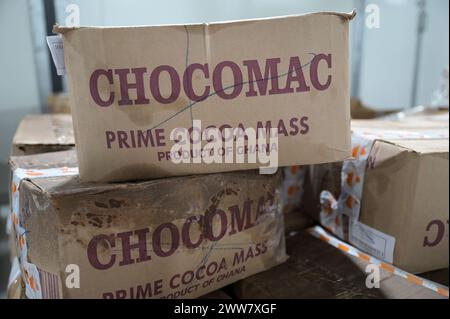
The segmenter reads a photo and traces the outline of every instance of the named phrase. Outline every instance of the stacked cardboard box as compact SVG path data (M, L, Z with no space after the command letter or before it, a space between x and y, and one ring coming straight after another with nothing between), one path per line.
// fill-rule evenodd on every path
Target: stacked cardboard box
M71 110L69 98L67 94L61 93L57 93L59 94L54 94L50 95L47 99L48 113L53 114L70 114Z
M73 149L75 146L73 131L72 118L70 114L36 114L25 116L20 123L13 138L10 155L12 156L27 155L66 150ZM7 232L10 237L9 242L11 259L17 256L13 230L10 219L8 220L7 227ZM10 179L14 172L10 171Z
M12 156L23 155L28 155L69 149L74 148L75 144L73 130L72 118L70 114L39 114L35 115L27 115L20 123L12 142L11 154Z
M267 269L285 260L283 222L280 203L280 190L281 174L263 176L254 171L173 178L136 183L106 184L81 183L76 172L75 155L73 151L27 156L13 157L11 163L15 172L13 183L13 203L17 197L18 206L12 208L19 249L18 254L25 276L28 297L47 298L156 298L197 297L254 273ZM80 275L79 289L73 289L68 282L73 274L70 266L74 264ZM22 174L20 182L16 177Z
M201 128L219 129L223 133L227 127L240 130L271 128L279 134L276 145L268 141L256 147L236 147L237 153L258 154L268 147L277 154L277 163L264 163L282 166L320 163L347 159L350 154L350 126L348 60L348 36L349 22L356 13L327 13L221 23L163 26L109 28L97 27L83 27L79 28L56 26L53 31L62 35L63 42L58 48L64 47L64 66L67 73L81 180L109 182L260 168L262 163L258 161L230 162L221 152L228 153L228 146L217 150L208 148L207 140L197 141L195 121L201 121ZM198 151L180 147L190 141L182 138L182 129L191 130L192 143L201 144ZM214 151L221 159L201 166L204 152ZM278 41L267 41L268 37Z
M19 124L13 139L10 152L11 156L21 156L74 149L75 145L73 131L72 118L70 114L35 114L25 116ZM25 293L25 286L23 281L17 254L16 235L9 215L6 227L6 232L9 237L9 246L11 266L10 275L7 286L7 298L14 299L26 298ZM14 171L10 171L10 177L11 183Z
M63 36L49 39L53 57L64 47L64 65L58 65L58 72L67 71L77 153L70 151L12 157L11 214L21 275L27 298L183 298L198 297L256 273L266 270L285 261L283 210L286 198L282 193L282 172L264 176L250 170L269 164L284 166L345 160L350 154L348 75L348 26L355 13L320 13L308 15L200 25L112 28L69 28L56 26L54 30ZM276 147L277 163L246 162L177 163L172 159L185 151L172 151L179 143L172 133L184 128L190 134L195 133L195 120L201 120L203 128L239 128L246 138L240 148L246 154L263 152L267 145ZM278 137L272 145L272 135L266 136L269 142L252 149L249 129L271 129ZM267 37L279 39L274 44L264 41ZM300 181L293 177L290 190ZM203 139L200 147L207 147L209 140ZM189 159L195 157L190 149L186 153Z
M448 267L448 230L449 208L448 194L449 188L448 169L449 165L448 112L435 117L417 116L395 121L381 120L352 121L354 160L341 163L310 166L308 174L306 192L304 199L304 210L328 229L361 249L412 273L421 273Z
M53 168L62 167L76 167L76 157L74 152L54 152L74 148L72 124L70 115L51 115L43 114L25 117L21 122L15 135L11 153L20 156L13 156L11 160L11 180L17 168L21 170L28 169L47 171ZM273 213L282 212L293 218L289 230L298 230L310 225L306 216L298 213L299 196L300 190L296 189L296 192L289 191L289 188L303 186L303 173L301 168L297 166L284 169L275 176L260 176L251 184L249 177L257 177L255 172L239 173L227 173L234 186L237 190L248 185L248 191L252 190L255 194L259 193L257 184L264 180L273 181L274 186L272 192L276 193L276 200ZM10 239L12 267L8 291L8 298L26 298L25 287L20 270L17 257L15 233L14 229L10 227ZM30 238L32 250L48 250L48 245L41 243L48 241L42 234L52 237L48 223L41 229L28 229L38 235L39 241ZM272 238L277 238L274 247L281 255L283 251L283 241L279 232L283 225L278 217L273 219L276 234L272 233ZM259 203L255 198L243 195L242 200L237 200L237 204L243 204L242 210L251 209L254 214L255 207L248 206L249 200ZM187 193L189 188L192 192L192 183L174 178L173 183L179 185L186 185L186 189L182 193ZM63 178L63 190L69 192L74 209L81 209L72 197L71 187L65 185ZM205 190L209 188L207 182L212 176L199 177L199 182ZM185 194L183 198L175 201L189 203L193 201L200 205L199 201ZM216 298L227 295L222 292L208 294L205 298ZM62 280L58 275L54 275L57 284L54 288L58 290ZM217 193L221 198L229 196L232 189L228 187L226 195ZM53 296L69 296L59 291L55 291ZM90 183L89 187L97 187L97 192L101 189L100 185ZM45 187L41 189L47 195L52 194L52 190L47 191ZM51 205L46 205L45 212L51 211ZM43 265L44 270L40 269L41 273L51 273L46 271ZM22 192L29 193L25 185ZM95 215L94 210L88 209L89 213ZM33 214L38 214L37 210L32 208ZM269 267L269 263L265 262L264 268ZM234 222L247 222L244 220L237 220ZM159 197L155 193L149 190L154 196ZM45 297L50 297L47 290ZM209 250L203 246L202 251ZM31 209L28 203L26 209ZM41 213L40 221L44 218ZM37 256L44 256L39 252ZM26 208L21 206L20 211ZM48 153L41 155L36 155L40 153ZM60 257L57 262L62 262ZM279 262L274 259L274 264ZM282 181L278 181L282 175ZM13 180L10 184L13 188ZM204 194L205 199L209 195ZM56 201L52 199L52 205ZM40 179L39 175L34 177ZM210 196L215 192L211 191ZM248 223L242 226L247 227ZM36 194L31 197L36 198ZM130 209L126 209L127 214ZM248 214L246 210L243 214ZM61 249L56 249L55 253Z
M283 168L283 183L282 187L283 211L285 219L285 228L287 233L300 230L308 227L312 225L312 219L306 214L301 214L301 205L304 192L306 172L306 166L292 166Z

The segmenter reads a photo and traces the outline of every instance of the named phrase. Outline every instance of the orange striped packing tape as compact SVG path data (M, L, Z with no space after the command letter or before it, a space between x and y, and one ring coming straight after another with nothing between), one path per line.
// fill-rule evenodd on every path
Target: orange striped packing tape
M316 237L340 250L365 262L377 265L381 268L387 271L405 279L413 284L427 288L445 297L449 298L449 291L447 287L441 286L435 283L404 271L392 265L364 253L358 249L340 240L329 233L326 230L319 226L315 226L306 230L307 232Z
M25 285L25 294L30 299L42 299L42 292L40 276L39 272L36 266L29 261L28 256L27 233L20 221L21 216L20 211L20 187L22 180L27 179L31 180L39 178L62 176L78 175L78 167L62 167L60 168L34 169L28 169L16 168L13 173L11 189L11 210L9 216L8 227L13 228L16 235L17 250L19 258L19 264Z

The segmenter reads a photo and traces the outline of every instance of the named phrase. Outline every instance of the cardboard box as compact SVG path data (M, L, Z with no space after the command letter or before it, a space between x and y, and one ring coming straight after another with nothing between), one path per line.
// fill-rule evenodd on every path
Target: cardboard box
M253 171L171 178L135 183L109 184L81 182L78 178L74 150L29 156L13 157L11 163L14 170L12 219L16 229L19 256L28 298L195 298L253 274L268 269L285 261L284 229L280 198L281 173L269 176ZM79 277L79 288L68 288L76 285Z
M354 160L341 163L310 166L304 200L304 210L311 215L329 230L361 249L400 268L412 273L420 273L449 267L448 227L449 213L449 154L448 122L422 118L410 118L398 121L364 120L352 122Z
M173 130L182 128L192 129L194 120L201 120L201 127L254 129L270 127L279 132L278 146L268 143L271 150L278 150L278 166L319 163L343 160L350 156L350 104L348 70L349 66L348 37L349 21L355 16L347 13L316 13L303 15L206 24L134 27L54 27L54 31L63 35L65 68L67 72L81 179L87 181L119 181L259 168L267 166L259 157L253 164L246 159L243 163L230 162L205 164L199 153L182 152L183 163L175 164L172 160L180 157L177 152L178 143L170 139ZM234 145L232 156L237 152L257 154L254 147L248 149ZM203 141L200 146L206 151L212 150ZM192 164L197 157L199 164Z
M72 117L68 114L37 114L35 115L28 115L23 118L16 131L12 144L11 156L26 155L72 149L75 145L73 131Z
M21 121L14 135L11 148L11 156L29 155L42 153L59 151L73 149L75 145L73 130L72 118L70 114L34 114L25 116ZM16 247L14 241L14 232L11 226L11 222L8 217L6 231L9 236L10 255L12 259L17 256ZM9 178L12 179L12 171Z
M283 200L283 209L286 233L300 230L312 226L312 222L311 218L300 210L305 186L305 177L307 170L305 166L292 166L283 168L282 198Z
M302 166L292 166L283 168L283 184L282 188L283 208L283 213L288 214L295 212L300 208L304 190L305 179L306 167Z
M25 292L25 287L23 283L22 276L18 262L16 257L13 262L10 274L9 281L7 289L7 299L27 299ZM198 299L232 299L232 297L222 289L219 289L202 296Z
M272 269L247 278L233 285L238 298L253 299L380 299L388 298L393 299L444 299L445 297L431 290L400 277L384 269L380 269L380 289L368 288L366 284L367 276L366 269L368 262L345 253L303 231L299 234L286 239L286 248L290 257L287 262Z
M47 100L48 108L48 113L54 114L58 114L63 113L69 114L71 113L71 109L68 95L64 93L56 93L58 94L53 94L48 96Z
M372 107L366 105L362 103L359 99L355 98L351 98L351 118L354 119L372 119L380 117L389 115L390 114L398 112L398 110L378 110Z

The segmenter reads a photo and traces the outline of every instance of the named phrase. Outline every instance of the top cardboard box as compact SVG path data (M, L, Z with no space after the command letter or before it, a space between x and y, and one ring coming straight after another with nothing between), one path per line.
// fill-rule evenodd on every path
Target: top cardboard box
M271 127L279 131L278 166L332 162L346 159L351 154L348 65L348 22L355 16L347 13L316 13L303 15L207 24L125 27L82 27L72 28L55 26L54 31L63 35L65 67L67 73L81 179L88 181L120 181L257 168L263 166L260 162L252 163L175 163L171 160L176 154L171 147L177 143L169 138L175 128L192 128L194 120L201 120L201 127L257 129L263 127ZM194 153L187 152L188 157L195 157Z

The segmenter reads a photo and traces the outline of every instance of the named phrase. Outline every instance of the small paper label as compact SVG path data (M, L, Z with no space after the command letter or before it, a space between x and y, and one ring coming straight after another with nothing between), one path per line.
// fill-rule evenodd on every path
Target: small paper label
M349 229L349 239L350 243L373 256L384 261L389 263L393 263L393 259L395 243L395 238L379 231L364 224L357 221L351 221Z
M65 65L64 60L64 56L63 39L60 35L56 35L54 36L47 36L47 43L51 53L57 72L58 75L65 75L66 73Z

